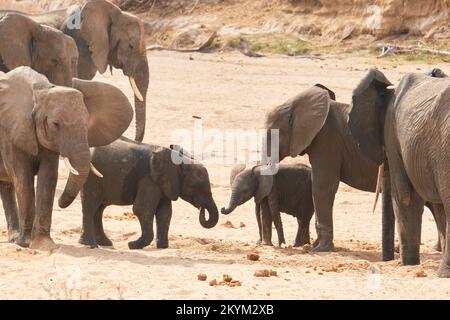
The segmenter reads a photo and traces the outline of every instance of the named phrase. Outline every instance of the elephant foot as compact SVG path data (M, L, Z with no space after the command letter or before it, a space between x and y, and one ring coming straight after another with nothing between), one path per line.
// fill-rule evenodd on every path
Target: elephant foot
M20 246L24 248L28 248L30 245L31 241L31 237L29 235L19 234L19 236L15 239L15 243Z
M437 242L433 247L434 250L440 252L442 252L442 249L440 241L438 240Z
M19 237L20 234L18 230L9 230L8 233L8 242L12 243L16 243L18 241Z
M31 243L30 248L42 251L49 251L49 252L53 251L58 248L58 247L50 237L51 236L40 236L34 238Z
M402 265L419 265L420 263L420 257L417 253L417 255L412 255L408 256L406 255L402 255L401 258Z
M267 240L264 240L260 243L264 246L273 246L273 243L272 242Z
M137 249L142 249L147 246L150 245L151 241L145 240L144 240L141 238L137 239L139 240L132 241L128 243L129 250L130 249L134 250Z
M443 262L441 262L441 264L438 270L437 275L438 277L443 278L450 278L450 266L447 265Z
M309 239L307 240L295 241L294 245L292 246L295 247L300 247L305 245L309 245L310 243Z
M312 249L313 252L329 252L334 251L334 245L332 241L330 240L322 241L318 241L316 240Z
M165 249L169 247L168 240L157 240L156 243L156 247L159 249Z
M89 246L91 248L98 248L98 246L97 242L93 237L89 237L84 234L82 234L78 242L83 245Z
M112 241L105 235L106 236L98 237L96 239L96 243L101 246L108 247L112 247L113 245Z
M259 239L256 241L256 245L261 245L262 243L262 239Z

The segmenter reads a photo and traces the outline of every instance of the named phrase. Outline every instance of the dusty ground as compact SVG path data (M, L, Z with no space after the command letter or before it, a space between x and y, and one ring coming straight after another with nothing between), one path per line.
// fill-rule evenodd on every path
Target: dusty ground
M336 252L319 254L304 253L301 249L264 247L256 246L257 230L252 203L245 204L229 216L221 216L217 226L209 231L199 226L197 209L179 199L175 204L170 233L170 249L158 250L152 245L143 250L132 251L127 248L127 242L138 237L139 226L137 221L122 216L130 207L111 207L106 210L105 227L114 244L114 248L89 249L77 243L81 222L81 207L79 199L65 211L54 206L52 236L61 247L51 254L20 248L7 242L5 219L0 218L0 299L52 298L137 299L357 299L443 299L450 298L450 279L438 279L435 274L442 255L431 248L437 236L431 214L425 213L423 226L422 265L409 267L399 266L398 260L386 263L380 261L381 216L379 207L373 215L371 209L374 195L356 190L342 184L335 201L334 218ZM389 62L359 58L349 58L320 60L275 56L257 59L245 57L237 53L222 55L182 54L153 51L149 57L151 72L147 126L145 141L165 145L171 144L171 132L178 128L193 128L192 115L202 116L205 129L249 129L262 127L266 111L315 83L321 83L334 89L339 101L349 102L352 89L370 66L378 65L392 82L397 82L405 71L427 71L431 66L409 64L400 66ZM231 165L207 164L213 187L213 194L219 208L227 204L229 193L228 178ZM106 74L96 78L119 86L132 99L127 79L116 69L113 76ZM243 284L239 287L209 286L208 281L215 278L221 280L223 274L229 274ZM296 219L282 214L288 244L292 244L296 229ZM278 275L270 278L257 278L252 274L261 269L275 270ZM62 191L67 175L63 164L60 169L58 193ZM247 261L246 255L251 252L257 252L261 258L256 262ZM198 273L205 273L209 280L204 282L197 280ZM222 226L228 220L237 228L227 228ZM373 269L380 270L380 277L370 275ZM315 237L312 220L310 236ZM450 70L447 66L439 66L449 74ZM126 136L135 136L131 128Z

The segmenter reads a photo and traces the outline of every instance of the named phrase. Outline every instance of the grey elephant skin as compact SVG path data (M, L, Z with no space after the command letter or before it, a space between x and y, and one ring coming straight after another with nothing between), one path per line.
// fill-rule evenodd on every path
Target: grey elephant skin
M59 199L59 206L64 208L71 204L77 195L86 179L91 168L89 147L107 144L118 138L128 127L132 119L132 108L127 99L119 89L107 84L92 81L73 79L72 84L73 88L56 86L50 83L46 77L27 67L19 67L5 74L0 72L0 190L6 217L10 240L24 247L31 245L34 249L51 250L56 247L50 236L52 210L58 174L59 155L67 158L72 169L64 190ZM17 197L17 207L14 195L15 189ZM37 175L36 189L33 183Z
M212 195L208 173L205 167L196 162L176 164L172 161L172 150L164 147L140 143L122 137L108 146L98 147L94 149L92 156L93 165L102 173L103 178L90 174L82 190L83 228L80 243L93 247L102 246L111 246L112 242L105 234L102 223L103 210L110 205L133 205L133 212L138 217L142 232L140 238L129 243L129 249L140 249L151 244L154 238L153 227L153 221L156 216L156 247L161 248L167 248L169 244L168 239L168 234L172 213L172 202L180 198L189 203L200 210L199 219L201 225L206 228L213 228L218 223L218 211ZM205 208L210 216L205 218Z
M436 78L421 74L406 74L395 90L388 88L391 84L381 71L372 68L353 92L351 111L349 115L349 126L363 153L377 164L386 163L390 180L393 205L398 227L401 260L404 265L420 264L420 246L422 213L424 200L433 203L441 244L444 254L438 273L439 277L450 277L450 80L446 78Z
M348 127L347 117L351 107L347 104L336 102L334 93L323 85L317 84L277 107L266 115L266 129L279 129L279 157L280 161L288 156L295 157L299 155L308 154L312 169L312 193L315 206L317 239L313 245L313 251L328 251L333 250L333 206L335 197L340 181L357 189L370 192L375 192L378 173L378 164L365 155L359 148ZM394 217L389 190L390 186L387 176L383 181L383 191L382 210L382 259L386 261L394 259ZM268 151L271 143L269 134L267 139Z
M42 25L21 14L13 13L9 13L0 18L0 71L7 72L12 70L20 66L29 66L38 72L43 74L48 78L50 82L58 85L71 86L73 77L76 77L77 70L76 69L78 58L78 51L74 40L60 31L51 27Z
M132 89L135 93L136 141L142 141L145 133L146 115L146 98L149 81L149 69L146 52L143 21L134 15L123 11L117 6L106 0L88 0L85 4L40 14L24 14L37 22L60 30L74 39L78 48L78 55L77 78L91 80L95 75L97 71L103 74L108 66L123 70L124 75L133 78L138 89ZM0 17L6 14L13 11L0 11ZM76 11L80 12L79 18L75 15Z
M221 210L222 214L229 214L234 211L236 207L243 204L252 198L255 200L255 211L259 232L259 238L258 242L267 245L272 245L271 239L272 225L273 221L277 231L279 245L285 243L284 233L280 215L280 211L296 217L298 224L298 228L294 246L299 246L310 243L310 236L309 227L311 218L314 212L312 193L311 168L302 164L280 164L278 171L275 175L265 175L261 174L261 166L245 169L245 166L236 166L232 171L230 175L231 194L230 201L227 207Z

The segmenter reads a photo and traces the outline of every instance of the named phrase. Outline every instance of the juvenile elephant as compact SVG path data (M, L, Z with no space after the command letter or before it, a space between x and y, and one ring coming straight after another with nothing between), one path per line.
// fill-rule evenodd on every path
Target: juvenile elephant
M117 6L106 0L88 0L85 4L48 12L43 14L27 15L36 22L57 28L74 39L79 53L77 73L77 78L91 80L98 70L102 75L108 66L121 69L124 75L128 77L135 96L136 136L136 141L142 141L145 133L146 113L146 98L149 81L149 70L146 51L143 21L136 16L123 11ZM9 11L3 11L4 15ZM0 18L2 13L0 10Z
M271 239L272 225L274 221L277 232L279 245L285 242L282 224L280 216L281 211L296 217L298 224L298 229L295 241L294 246L299 246L310 243L310 237L309 226L314 210L312 195L311 168L302 164L280 164L279 169L276 175L261 175L261 166L257 166L253 168L245 169L245 166L237 166L231 171L230 182L232 193L228 207L221 210L222 214L228 214L234 211L237 206L241 205L254 197L255 201L255 211L259 232L259 241L266 245L272 245Z
M406 74L395 90L388 88L391 84L381 71L371 69L353 92L351 110L349 114L349 127L364 154L377 164L385 163L389 166L388 176L390 180L394 211L397 222L400 241L400 252L402 264L411 265L420 263L420 246L421 224L424 200L433 204L444 256L438 272L438 277L450 277L450 80L446 78L435 78L420 74Z
M78 51L74 40L60 31L51 27L42 25L23 15L15 13L9 13L0 18L0 71L7 72L21 66L28 66L47 77L50 82L58 85L71 86L73 77L76 77L76 69L78 57Z
M318 84L304 91L292 99L277 107L266 115L266 129L279 129L279 160L288 156L295 157L299 155L308 154L312 169L312 192L316 215L316 226L317 238L313 246L313 251L328 251L333 250L333 224L332 213L335 196L340 181L360 190L371 192L375 192L379 165L361 151L351 133L347 123L347 118L350 108L348 104L340 103L335 101L335 94L327 88ZM382 242L383 246L382 258L385 261L394 259L394 216L389 192L383 192ZM387 177L383 182L383 190L388 190L390 186ZM270 146L270 134L266 142Z
M58 172L59 155L66 158L66 163L72 169L63 193L59 199L59 204L63 209L72 203L85 181L91 168L89 147L107 144L118 138L126 130L132 119L132 109L126 96L117 88L103 83L76 79L72 81L73 88L56 86L50 83L47 78L28 67L19 67L5 74L0 72L0 178L1 182L0 189L9 231L9 238L21 246L28 246L31 239L31 247L50 251L55 246L50 236L51 219ZM37 174L37 188L35 192L34 178ZM14 188L17 196L18 214L14 195Z
M82 190L83 228L80 243L93 247L102 246L111 246L112 242L104 233L102 222L103 210L110 205L133 205L133 212L138 217L142 232L140 238L128 244L130 249L140 249L150 245L154 237L153 228L153 220L156 215L156 247L161 248L168 248L168 232L172 215L172 202L180 198L188 202L200 210L199 221L204 228L212 228L218 223L218 211L212 195L208 173L205 167L197 163L187 163L175 164L172 160L172 150L158 146L139 143L123 137L109 145L95 148L92 157L92 161L95 166L102 173L103 178L90 174L87 181ZM209 214L208 220L205 216L205 208Z

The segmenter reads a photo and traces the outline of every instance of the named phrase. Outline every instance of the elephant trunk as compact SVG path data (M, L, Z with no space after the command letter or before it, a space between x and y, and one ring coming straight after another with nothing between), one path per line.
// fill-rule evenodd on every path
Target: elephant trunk
M212 204L211 204L206 208L208 212L209 218L210 219L206 220L205 213L205 208L202 207L200 210L199 219L200 224L205 228L212 228L217 224L219 217L218 211L217 207L213 201Z
M91 166L90 165L90 155L89 148L87 145L82 148L78 148L83 150L80 152L73 152L72 155L74 156L69 156L70 165L72 166L74 170L71 170L68 180L62 195L60 197L58 203L61 208L65 208L69 206L74 200L83 186L89 174Z
M237 190L234 187L232 190L232 194L227 208L223 208L221 209L221 213L227 215L234 211L238 204L239 198Z
M149 81L149 69L148 65L147 58L144 56L136 69L136 72L133 72L133 75L131 75L134 79L138 90L142 97L142 102L140 98L135 95L135 116L136 122L135 141L142 142L145 133L146 119L146 99Z

